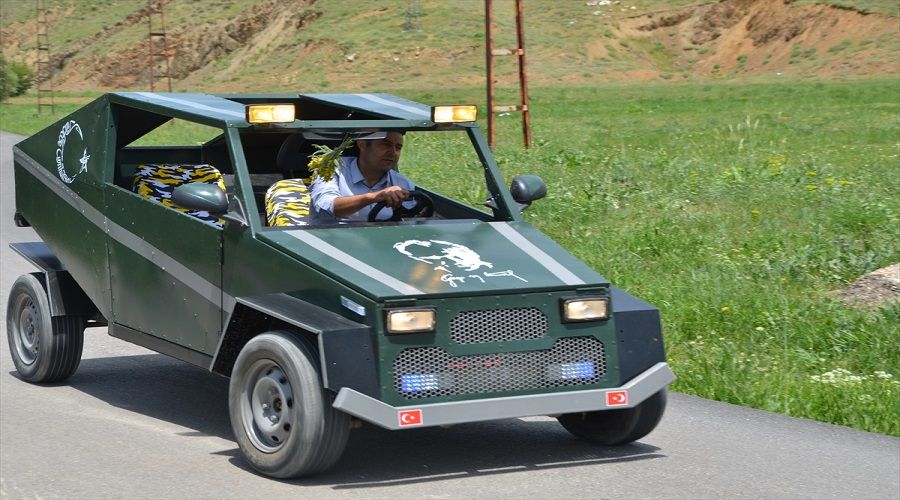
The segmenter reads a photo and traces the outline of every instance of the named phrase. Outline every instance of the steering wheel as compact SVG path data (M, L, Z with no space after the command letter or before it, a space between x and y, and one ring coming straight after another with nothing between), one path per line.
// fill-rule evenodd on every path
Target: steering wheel
M416 190L410 191L410 197L417 203L411 208L407 208L403 205L393 210L392 217L387 220L394 221L399 221L403 218L408 217L429 217L433 215L434 211L434 202L428 195L423 192ZM372 208L368 216L368 221L373 222L377 221L377 216L382 209L387 205L383 202L378 202Z

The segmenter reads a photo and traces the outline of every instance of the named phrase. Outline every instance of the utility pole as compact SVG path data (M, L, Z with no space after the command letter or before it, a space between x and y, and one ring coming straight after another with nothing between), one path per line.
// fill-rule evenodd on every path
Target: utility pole
M522 112L522 124L524 144L526 148L530 148L531 140L529 105L527 89L527 81L524 34L522 7L522 0L515 0L517 43L517 47L510 49L494 49L492 39L492 25L493 11L492 0L485 0L485 28L486 50L488 118L488 137L489 145L493 148L496 142L495 119L495 113L514 112ZM494 78L494 56L516 56L518 61L518 77L520 102L516 105L495 105Z
M37 52L35 77L38 85L37 94L37 99L38 115L42 112L43 108L49 108L51 115L55 113L55 103L52 84L52 72L50 58L50 49L48 33L48 25L46 7L44 0L36 0L36 19L37 39L36 50Z
M165 80L168 91L172 93L172 85L170 71L170 55L166 35L164 8L165 0L147 0L148 34L149 60L149 70L150 90L155 91L155 80L159 79ZM155 74L155 68L158 62L162 62L163 71L159 74Z

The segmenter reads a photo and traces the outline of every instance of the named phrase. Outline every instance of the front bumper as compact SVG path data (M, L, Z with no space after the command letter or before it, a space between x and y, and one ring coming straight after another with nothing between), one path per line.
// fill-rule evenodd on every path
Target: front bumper
M396 407L387 404L346 387L341 388L332 406L344 412L387 429L394 430L416 427L425 427L538 415L548 415L634 407L674 381L676 377L666 362L659 362L620 387L579 391L551 393Z

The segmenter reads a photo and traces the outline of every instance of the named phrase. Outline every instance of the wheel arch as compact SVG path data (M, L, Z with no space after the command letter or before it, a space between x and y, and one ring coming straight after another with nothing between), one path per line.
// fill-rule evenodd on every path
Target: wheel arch
M336 392L345 386L376 398L380 393L377 373L375 348L370 327L347 319L333 312L284 293L275 293L249 297L238 297L209 368L212 372L229 377L238 355L249 340L262 333L274 330L286 330L309 339L317 348L319 357L323 387Z
M71 275L62 263L44 242L40 242L9 243L10 248L20 255L41 271L29 273L36 277L41 284L48 298L51 317L67 316L78 316L95 322L91 326L102 326L105 322L97 307Z

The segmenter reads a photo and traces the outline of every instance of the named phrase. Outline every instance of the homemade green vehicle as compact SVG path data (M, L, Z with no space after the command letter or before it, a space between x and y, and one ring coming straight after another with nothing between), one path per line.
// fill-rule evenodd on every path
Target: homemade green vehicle
M474 107L431 107L384 94L206 95L208 94L108 93L14 147L17 225L33 226L44 242L10 244L41 271L19 277L8 298L7 329L12 358L22 379L38 383L65 380L79 367L85 327L107 326L110 335L228 376L231 426L244 457L258 472L279 478L311 474L332 466L342 454L354 418L394 430L536 415L553 415L575 436L610 446L631 442L654 430L664 411L667 387L675 378L665 360L658 309L616 288L522 219L521 211L547 191L537 176L516 176L508 190L474 115ZM417 184L416 211L397 211L390 220L314 226L307 221L306 165L316 145L336 144L345 137L376 138L388 131L405 131L404 170ZM141 138L173 119L213 131L208 141L170 145L143 145Z

